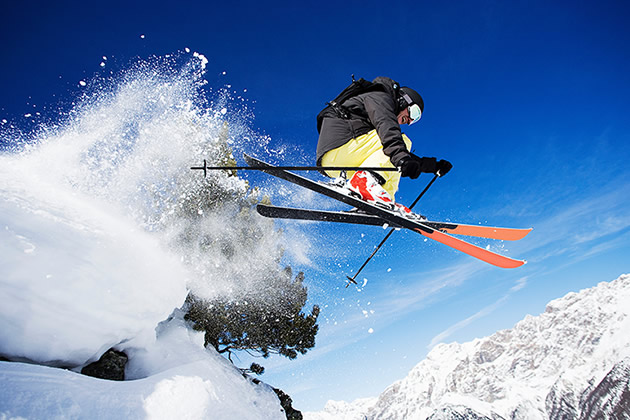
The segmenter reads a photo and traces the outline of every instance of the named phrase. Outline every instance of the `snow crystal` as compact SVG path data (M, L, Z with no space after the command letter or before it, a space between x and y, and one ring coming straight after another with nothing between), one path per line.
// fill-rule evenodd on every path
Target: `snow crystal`
M87 83L85 81L81 80L80 82L79 80L79 85L83 87L87 86Z
M208 59L203 55L196 52L192 55L197 58L201 61L201 65L202 69L205 69L208 62ZM224 73L225 75L225 72Z
M373 334L374 333L374 329L373 328L369 328L368 331L369 334Z

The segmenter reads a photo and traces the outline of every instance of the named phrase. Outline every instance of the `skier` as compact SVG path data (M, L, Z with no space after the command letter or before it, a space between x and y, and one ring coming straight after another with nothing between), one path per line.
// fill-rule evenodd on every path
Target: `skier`
M416 179L422 173L434 173L443 176L453 167L449 161L426 157L419 157L411 153L411 141L401 130L401 125L405 124L412 125L420 120L424 107L423 99L416 91L408 87L401 87L391 79L384 77L377 77L371 83L360 78L347 88L318 115L318 124L319 138L316 151L317 165L324 166L341 166L398 168L400 171L358 171L347 174L348 180L338 171L329 171L324 174L336 179L333 183L348 189L365 200L408 215L410 211L407 207L395 202L394 198L401 176Z

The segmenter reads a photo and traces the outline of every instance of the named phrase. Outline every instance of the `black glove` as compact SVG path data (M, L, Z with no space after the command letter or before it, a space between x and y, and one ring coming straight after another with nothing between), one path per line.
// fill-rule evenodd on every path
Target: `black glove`
M400 164L400 171L402 177L408 177L412 179L417 179L421 172L422 172L421 163L418 157L414 155L410 154L410 156L403 158Z
M437 162L436 167L437 169L435 173L439 175L440 177L446 175L450 170L453 166L449 161L445 160L441 160Z
M443 176L452 169L452 164L445 160L436 161L438 160L433 157L419 157L410 152L409 155L402 160L400 164L401 176L416 179L422 173L428 173L439 174L439 176Z

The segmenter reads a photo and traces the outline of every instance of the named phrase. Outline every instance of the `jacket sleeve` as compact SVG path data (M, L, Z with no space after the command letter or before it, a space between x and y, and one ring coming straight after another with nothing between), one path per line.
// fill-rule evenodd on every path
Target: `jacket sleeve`
M399 167L402 159L410 155L403 140L402 135L395 111L395 105L391 97L387 94L383 92L373 92L364 95L363 99L365 110L370 121L375 128L380 139L383 145L383 151L387 155L394 166Z

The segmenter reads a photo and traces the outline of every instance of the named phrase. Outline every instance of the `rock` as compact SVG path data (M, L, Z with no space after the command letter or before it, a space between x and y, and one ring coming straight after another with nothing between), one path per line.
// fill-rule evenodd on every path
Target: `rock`
M281 390L273 387L273 391L277 394L282 406L285 411L287 420L302 420L303 416L301 412L297 410L292 407L292 400L290 396L285 393Z
M129 359L125 353L112 349L110 349L103 354L99 360L84 367L80 372L85 375L103 379L122 381L125 379L124 373L126 364Z

